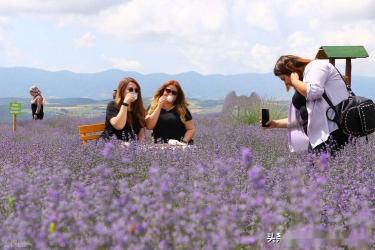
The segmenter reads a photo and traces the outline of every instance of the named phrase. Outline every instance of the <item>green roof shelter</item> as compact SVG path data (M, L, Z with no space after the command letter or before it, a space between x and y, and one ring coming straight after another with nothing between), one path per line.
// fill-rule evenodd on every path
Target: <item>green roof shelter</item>
M347 84L351 86L351 59L360 58L365 58L369 57L369 56L364 46L321 46L316 56L316 59L328 59L331 64L335 65L335 59L346 59L346 63L345 78Z

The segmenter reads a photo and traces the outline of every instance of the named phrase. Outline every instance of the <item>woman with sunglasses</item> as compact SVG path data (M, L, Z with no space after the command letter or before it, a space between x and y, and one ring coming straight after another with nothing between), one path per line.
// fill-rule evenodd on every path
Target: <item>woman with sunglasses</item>
M153 137L155 143L161 142L166 143L171 139L179 141L186 144L193 144L193 139L195 132L195 128L191 114L187 107L188 105L186 101L184 93L178 81L173 80L169 80L158 89L155 94L148 109L148 114L146 117L146 127L153 130Z
M126 77L120 81L117 90L115 99L108 104L106 112L105 130L102 136L106 141L115 134L118 139L126 141L133 140L144 140L145 136L145 119L144 119L146 112L143 103L140 87L136 80L130 77Z

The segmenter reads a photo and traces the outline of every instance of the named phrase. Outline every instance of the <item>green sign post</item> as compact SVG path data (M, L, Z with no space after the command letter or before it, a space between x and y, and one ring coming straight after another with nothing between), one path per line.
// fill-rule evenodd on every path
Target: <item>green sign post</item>
M10 114L13 114L13 132L16 131L16 120L17 114L20 114L21 112L22 107L21 103L15 102L10 102L9 105L9 110Z

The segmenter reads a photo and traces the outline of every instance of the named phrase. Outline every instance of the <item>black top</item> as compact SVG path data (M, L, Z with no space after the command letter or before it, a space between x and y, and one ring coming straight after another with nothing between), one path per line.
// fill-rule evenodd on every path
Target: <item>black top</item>
M41 106L40 110L38 114L36 114L37 107L37 103L32 103L31 105L32 115L33 119L35 114L37 116L36 119L41 119L39 120L43 119L44 116L43 105L42 103Z
M118 130L114 128L110 122L110 119L114 117L118 114L120 110L115 102L116 101L112 101L108 103L106 112L105 129L102 135L103 139L109 139L111 136L116 135L117 139L123 140L126 141L132 140L136 140L137 136L141 129L142 128L138 120L133 112L128 111L127 116L127 121L125 126L122 130ZM133 119L133 123L131 124L128 123L130 115Z
M303 123L303 128L306 135L307 133L308 113L307 111L306 104L306 98L297 91L296 91L292 98L292 103L295 108L300 112Z
M161 111L157 122L153 130L154 143L161 141L167 143L169 139L174 139L180 141L182 140L186 132L185 124L181 120L176 107L175 107L170 110L161 109ZM192 120L192 116L189 110L186 108L185 120L188 121Z

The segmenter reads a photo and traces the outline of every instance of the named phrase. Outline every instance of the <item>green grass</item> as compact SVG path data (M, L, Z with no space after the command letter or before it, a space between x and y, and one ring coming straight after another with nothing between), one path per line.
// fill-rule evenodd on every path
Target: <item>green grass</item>
M229 116L235 121L245 124L259 124L261 120L261 108L268 108L270 113L270 119L272 120L279 119L287 117L288 107L286 103L269 100L261 100L263 101L253 103L248 106L242 105L244 106L235 106Z

